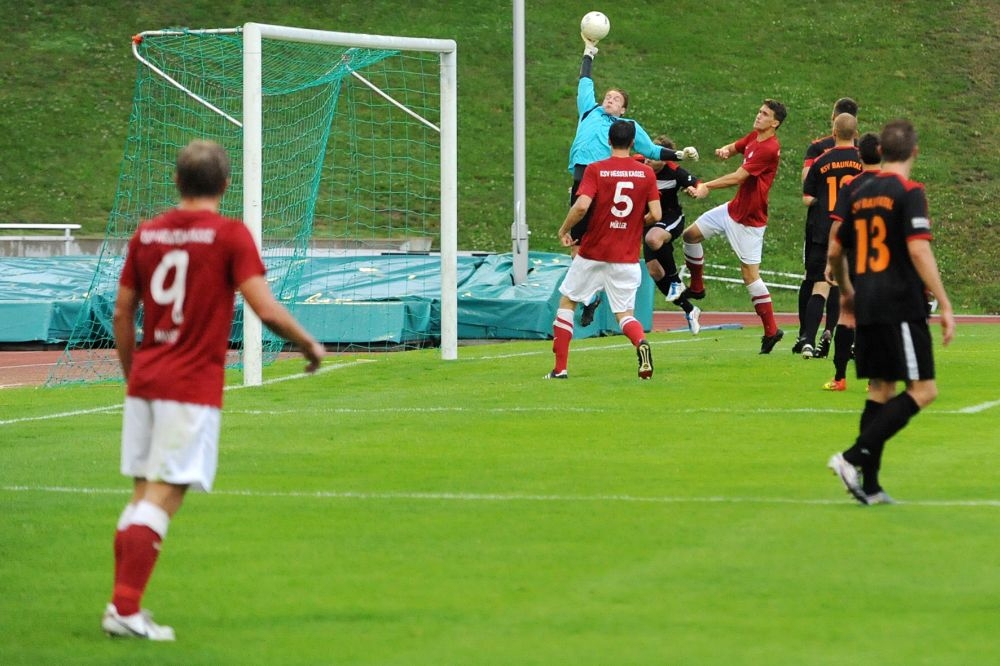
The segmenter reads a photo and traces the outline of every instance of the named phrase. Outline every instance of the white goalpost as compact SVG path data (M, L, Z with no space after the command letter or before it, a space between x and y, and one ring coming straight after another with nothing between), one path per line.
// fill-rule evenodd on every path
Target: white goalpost
M262 169L263 159L262 71L263 65L262 43L264 38L297 42L362 48L440 53L440 185L441 207L440 249L441 269L441 354L444 361L457 359L457 44L452 40L398 37L313 30L247 22L243 27L243 77L245 83L243 97L244 186L243 217L260 247L263 179ZM262 381L262 322L244 305L244 385L259 385Z

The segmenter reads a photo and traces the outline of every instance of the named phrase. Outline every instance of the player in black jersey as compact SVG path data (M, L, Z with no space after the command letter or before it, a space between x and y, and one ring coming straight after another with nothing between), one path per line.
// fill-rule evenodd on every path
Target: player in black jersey
M943 344L950 344L956 328L951 304L943 285L931 246L931 224L923 185L909 179L917 151L917 134L908 120L895 120L886 125L879 137L883 160L881 172L850 192L849 207L836 234L839 242L830 245L830 264L841 290L841 309L855 313L857 328L855 360L858 378L869 378L869 394L860 421L860 432L853 446L831 457L828 466L838 475L850 494L862 504L893 503L880 485L878 477L884 446L908 421L937 397L931 336L928 324L926 291L938 300ZM853 278L849 275L844 256L853 256ZM904 381L905 391L897 394L897 382Z
M880 171L881 155L879 148L879 135L873 132L867 132L858 139L858 149L863 165L863 172L851 179L845 180L841 186L835 210L831 215L833 221L831 225L829 244L839 243L837 233L842 219L848 214L851 192L860 186ZM856 326L853 313L841 312L832 337L833 347L833 362L835 373L832 380L824 384L822 388L829 391L843 391L847 389L846 377L847 365L853 353ZM825 278L828 282L835 283L832 271L828 263ZM853 256L847 256L847 263L849 276L853 265Z
M815 351L816 357L825 358L828 353L832 336L833 326L839 317L839 293L834 289L826 300L826 325L821 339ZM830 134L813 141L806 149L801 176L803 183L814 160L835 145L834 135ZM812 295L813 281L805 279L800 286L798 300L798 312L800 323L805 319L808 302ZM859 108L858 104L854 99L847 97L842 97L835 102L831 116L831 121L844 112L857 117ZM800 339L792 346L792 354L801 354L804 341Z
M834 146L815 159L811 166L803 183L803 201L808 208L804 242L805 281L812 285L804 316L800 316L800 326L797 344L803 358L810 359L819 356L815 347L817 332L824 313L827 299L831 291L831 285L825 279L832 213L837 203L839 189L845 178L851 178L862 172L861 159L854 142L857 131L857 118L844 112L834 118L833 125ZM837 322L830 320L828 315L827 328L832 331Z
M644 236L643 255L650 276L667 301L677 305L683 310L691 333L697 335L700 330L700 309L683 296L684 284L680 277L674 254L673 241L680 237L685 227L685 220L678 194L682 189L692 197L699 179L672 161L653 161L646 158L645 162L653 168L656 174L662 212L662 219L647 229ZM661 134L653 142L667 149L673 149L674 145L670 138Z

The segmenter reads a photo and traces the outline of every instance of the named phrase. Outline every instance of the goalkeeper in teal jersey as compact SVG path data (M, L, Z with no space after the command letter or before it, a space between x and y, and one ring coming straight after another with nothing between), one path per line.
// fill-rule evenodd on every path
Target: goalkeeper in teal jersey
M616 120L628 120L635 125L634 151L652 160L677 162L686 159L698 160L699 154L695 147L687 147L679 151L662 147L653 142L646 131L636 122L623 116L628 107L628 94L620 88L611 88L606 92L602 102L597 102L594 83L591 74L594 58L598 51L595 41L581 35L585 45L578 85L577 100L578 126L570 149L568 168L573 177L569 200L571 208L577 198L577 192L587 165L611 157L611 147L608 140L610 127ZM574 244L570 249L573 254L587 228L590 218L590 210L569 232ZM601 300L599 295L590 303L585 305L582 311L581 324L588 327Z

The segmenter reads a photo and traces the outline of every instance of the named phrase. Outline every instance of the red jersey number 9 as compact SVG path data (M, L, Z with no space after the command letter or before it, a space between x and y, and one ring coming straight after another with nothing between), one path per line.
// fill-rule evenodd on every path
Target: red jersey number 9
M189 262L189 255L187 251L178 249L167 252L163 257L153 273L150 286L152 298L158 304L164 306L172 306L171 315L173 323L178 326L183 323L183 308L186 290L186 278ZM173 279L169 287L166 286L170 272L174 271Z

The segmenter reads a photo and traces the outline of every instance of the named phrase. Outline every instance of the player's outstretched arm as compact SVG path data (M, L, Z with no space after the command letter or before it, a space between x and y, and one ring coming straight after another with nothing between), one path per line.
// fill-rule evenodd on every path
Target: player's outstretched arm
M246 301L265 325L275 333L296 345L307 361L306 372L313 372L319 367L326 349L308 333L282 304L275 299L265 279L261 274L248 279L239 285L239 289Z

